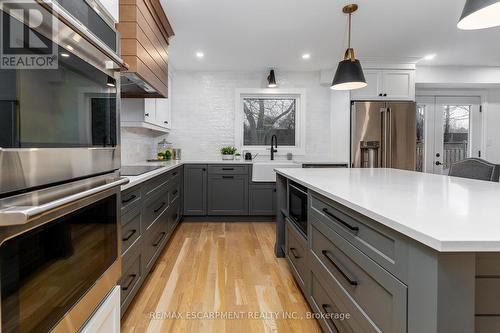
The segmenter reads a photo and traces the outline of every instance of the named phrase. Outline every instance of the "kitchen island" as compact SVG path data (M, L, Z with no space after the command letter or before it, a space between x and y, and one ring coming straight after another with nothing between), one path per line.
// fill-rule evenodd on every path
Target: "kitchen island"
M320 322L325 331L356 332L436 332L494 332L500 327L500 225L497 206L500 202L500 184L443 176L390 169L277 169L277 234L276 253L278 257L286 256L298 283L314 311L325 314L349 313L349 319L321 318ZM295 223L289 210L289 185L307 189L307 228L305 232Z

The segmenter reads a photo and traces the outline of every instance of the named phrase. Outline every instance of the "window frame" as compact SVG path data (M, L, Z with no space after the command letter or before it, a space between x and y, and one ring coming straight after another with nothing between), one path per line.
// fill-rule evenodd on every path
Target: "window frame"
M235 105L235 145L242 151L246 151L255 152L263 155L266 154L270 155L270 146L254 145L249 146L244 144L243 138L244 134L244 115L243 100L246 98L288 98L296 100L295 121L295 146L281 146L278 137L278 151L275 155L285 155L289 153L296 155L305 155L306 137L306 123L305 119L306 101L306 94L305 89L236 89Z

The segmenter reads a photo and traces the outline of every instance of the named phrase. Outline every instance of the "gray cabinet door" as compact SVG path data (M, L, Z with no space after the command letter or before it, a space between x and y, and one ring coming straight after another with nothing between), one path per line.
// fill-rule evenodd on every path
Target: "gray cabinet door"
M249 215L258 216L268 216L275 215L276 199L276 186L273 184L267 184L257 185L251 184L249 190Z
M184 215L190 216L203 215L207 215L207 165L185 165L184 170Z
M248 175L210 175L208 179L208 215L248 215Z

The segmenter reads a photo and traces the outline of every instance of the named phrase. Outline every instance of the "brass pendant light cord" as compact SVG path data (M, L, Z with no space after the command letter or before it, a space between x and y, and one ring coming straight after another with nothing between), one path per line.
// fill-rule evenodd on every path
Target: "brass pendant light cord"
M352 13L349 13L348 26L348 49L352 48L351 47L351 21Z

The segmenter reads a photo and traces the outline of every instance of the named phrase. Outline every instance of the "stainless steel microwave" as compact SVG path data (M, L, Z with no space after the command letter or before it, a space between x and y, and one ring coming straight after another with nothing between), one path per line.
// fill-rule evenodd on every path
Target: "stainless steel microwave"
M84 0L30 1L3 1L1 8L2 28L17 29L30 38L34 38L55 50L58 67L49 69L31 68L7 68L0 65L0 198L21 192L113 171L120 168L120 141L119 128L120 88L119 71L127 66L118 55L118 34L112 22L101 15ZM26 13L35 9L41 16L53 18L36 25L26 23ZM22 45L16 50L24 54L37 53L30 45Z

